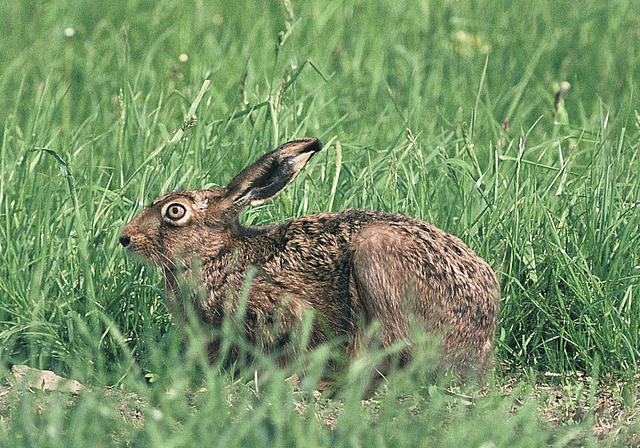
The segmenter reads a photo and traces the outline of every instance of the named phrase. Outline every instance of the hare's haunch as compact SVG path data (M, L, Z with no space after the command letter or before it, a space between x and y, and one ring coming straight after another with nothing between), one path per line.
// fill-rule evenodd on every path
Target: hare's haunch
M242 328L248 341L265 351L281 353L290 340L292 329L300 325L307 310L313 309L321 315L313 323L310 347L338 337L349 355L355 354L364 343L367 328L374 322L381 327L378 343L385 347L408 339L411 324L417 321L424 330L440 339L448 365L465 365L482 371L491 360L498 311L499 287L492 269L459 239L427 223L401 215L352 209L336 213L325 213L297 218L282 224L244 228L237 219L244 206L261 204L284 189L322 145L317 138L303 138L286 143L246 167L224 188L209 190L174 191L156 200L121 230L120 242L128 251L143 256L162 269L169 308L179 321L185 319L185 305L189 302L204 322L220 329L225 315L235 311L246 282L251 280ZM213 337L209 349L211 358L216 358L219 342Z

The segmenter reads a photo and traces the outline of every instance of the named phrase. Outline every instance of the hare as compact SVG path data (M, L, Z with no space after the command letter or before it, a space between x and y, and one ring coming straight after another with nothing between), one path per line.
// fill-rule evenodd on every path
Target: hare
M347 355L354 356L367 341L367 331L375 321L381 347L408 340L411 325L417 322L425 331L438 337L448 367L468 366L481 372L491 363L499 303L499 286L492 268L458 238L420 220L396 214L352 209L341 212L323 213L293 219L283 224L243 227L237 218L244 206L261 204L281 191L292 182L309 159L323 147L317 138L301 138L283 144L246 167L224 189L173 191L157 199L122 229L119 240L127 251L148 259L162 270L169 309L184 324L185 306L190 306L204 323L220 328L226 316L237 311L242 302L242 336L260 350L280 353L290 341L292 329L299 327L308 309L316 313L308 346L316 346L328 340L341 340ZM208 348L211 362L218 356L220 342L213 337ZM400 354L402 363L410 357L408 345ZM189 282L199 287L200 295L188 287Z

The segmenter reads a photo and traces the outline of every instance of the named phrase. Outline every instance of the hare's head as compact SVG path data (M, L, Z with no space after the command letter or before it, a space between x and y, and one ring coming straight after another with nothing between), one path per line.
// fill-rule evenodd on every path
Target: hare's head
M244 169L224 188L208 190L173 191L155 201L122 229L119 240L126 249L147 259L157 266L173 270L178 262L187 267L194 258L204 259L214 256L224 247L232 244L234 235L239 231L238 216L245 205L259 205L285 188L296 176L313 154L322 148L321 142L314 138L303 138L283 144Z

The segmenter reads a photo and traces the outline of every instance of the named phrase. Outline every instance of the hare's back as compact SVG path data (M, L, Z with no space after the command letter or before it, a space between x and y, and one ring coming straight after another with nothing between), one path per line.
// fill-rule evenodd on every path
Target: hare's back
M426 222L399 214L353 209L335 213L324 213L296 219L287 226L287 241L296 243L297 251L310 253L326 261L347 260L354 268L359 267L373 276L382 275L382 271L387 275L396 275L391 279L405 284L413 277L426 288L443 293L438 295L464 294L497 296L497 282L494 273L487 263L458 238Z
M497 301L498 285L494 273L487 263L458 238L428 223L402 215L364 210L350 209L343 212L318 214L295 219L277 229L282 247L279 259L285 259L288 267L310 277L306 280L322 278L340 280L342 289L348 281L358 280L368 286L378 281L384 293L392 293L386 289L395 289L398 294L405 294L407 286L416 289L413 294L436 300L468 300L474 302Z
M350 246L356 265L363 265L364 269L373 269L374 263L390 274L395 273L399 279L412 276L436 289L447 289L451 293L458 291L468 294L473 289L486 290L484 295L494 295L497 284L495 275L489 265L472 250L460 239L432 225L417 219L395 214L350 210L345 215L361 215L360 219L363 224L352 234ZM474 296L481 295L481 291L473 291Z

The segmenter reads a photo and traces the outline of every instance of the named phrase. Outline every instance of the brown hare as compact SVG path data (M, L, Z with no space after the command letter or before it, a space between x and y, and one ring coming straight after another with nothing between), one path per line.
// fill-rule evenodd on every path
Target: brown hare
M308 345L314 347L328 340L341 340L347 354L353 357L364 344L371 344L366 331L376 322L377 343L383 347L408 340L411 324L418 323L427 333L437 335L447 367L467 366L481 372L491 363L499 303L499 287L492 268L459 239L420 220L396 214L351 209L296 218L283 224L243 227L237 218L244 206L261 204L284 189L322 145L317 138L303 138L288 142L263 156L236 175L226 187L212 190L173 191L157 199L122 229L119 241L126 250L146 258L163 270L168 307L178 320L183 320L188 305L204 323L220 328L226 316L237 311L241 303L243 337L260 350L281 354L290 340L292 329L300 325L309 309L315 313ZM219 341L213 337L209 345L210 360L218 356ZM406 361L410 353L408 345L400 354L400 363Z

